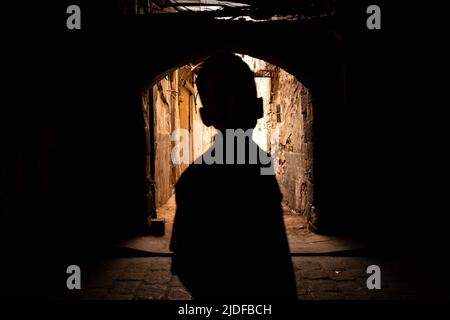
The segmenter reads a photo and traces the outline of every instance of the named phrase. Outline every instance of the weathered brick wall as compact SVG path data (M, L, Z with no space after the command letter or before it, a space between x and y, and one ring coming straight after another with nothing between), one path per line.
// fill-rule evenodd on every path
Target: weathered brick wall
M247 56L242 56L244 60L255 73L257 86L261 81L262 77L270 77L270 96L259 91L260 96L271 101L264 101L264 118L262 122L267 133L267 140L268 150L275 160L277 179L280 185L284 200L289 207L297 212L309 217L313 203L313 155L312 124L313 118L311 96L308 89L299 82L294 76L279 68L264 61Z
M154 130L155 134L154 149L155 155L155 167L156 203L156 207L160 207L169 199L173 192L172 177L172 173L171 148L172 150L171 134L176 124L176 115L178 108L178 99L173 99L176 94L177 78L177 72L175 71L161 80L153 87L153 102L154 122L155 126Z
M190 132L189 141L189 147L186 151L183 147L180 157L189 152L189 162L193 161L207 149L211 144L214 133L214 129L205 127L202 122L199 111L201 107L201 102L199 98L195 99L197 90L194 84L194 79L189 65L175 70L155 84L153 88L154 130L155 175L155 203L157 208L165 204L169 198L173 195L175 183L189 165L184 163L178 164L173 164L171 157L171 153L176 144L185 145L181 138L177 141L172 141L172 132L177 129L185 129Z
M312 132L312 105L309 91L292 75L279 68L275 67L272 73L272 92L270 126L270 134L274 135L278 134L278 153L273 155L277 164L276 173L286 202L289 207L297 212L309 217L312 204L313 204L313 182L312 167L313 163ZM271 145L272 149L276 146Z

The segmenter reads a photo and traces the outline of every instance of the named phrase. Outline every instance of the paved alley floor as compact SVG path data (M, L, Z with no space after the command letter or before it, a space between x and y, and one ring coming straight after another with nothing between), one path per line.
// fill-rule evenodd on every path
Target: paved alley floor
M353 239L346 239L342 237L322 235L315 234L307 230L305 217L296 213L283 204L283 215L291 254L329 254L339 252L347 252L365 248L365 244L357 242ZM139 236L120 241L116 245L117 247L133 249L150 253L154 253L162 255L170 255L169 246L170 239L172 232L172 226L176 208L175 198L173 195L166 204L158 208L158 218L165 219L165 232L164 236L155 236L149 235Z
M434 298L438 293L434 291L431 284L421 280L408 266L390 259L380 259L361 257L339 257L318 256L314 257L292 257L295 269L297 285L298 298L309 300L388 300L423 299ZM170 257L130 257L125 258L108 258L84 270L84 274L80 299L135 300L190 300L191 296L178 279L170 273ZM367 267L374 264L381 268L381 290L368 290L366 283L368 276L366 272Z
M431 282L430 277L435 274L434 269L424 271L413 262L391 258L371 258L364 256L355 256L360 249L365 249L364 245L342 238L317 235L307 231L305 218L283 205L285 224L296 277L298 299L303 300L409 300L442 298L442 291L435 290L439 277ZM80 299L133 300L190 300L191 296L176 276L170 273L171 257L169 244L176 205L173 196L165 205L158 209L158 217L165 219L166 232L164 236L141 236L119 242L115 247L115 255L100 260L83 268L82 289L80 293ZM370 275L366 272L369 265L378 265L381 270L381 289L368 290L366 282ZM126 256L116 256L118 252ZM129 255L131 249L133 257Z

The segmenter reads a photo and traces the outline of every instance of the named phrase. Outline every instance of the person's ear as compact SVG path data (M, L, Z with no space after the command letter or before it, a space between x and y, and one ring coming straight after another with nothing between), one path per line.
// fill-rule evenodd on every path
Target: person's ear
M256 118L259 119L263 117L264 115L263 103L263 99L264 98L260 97L256 99Z
M212 125L212 122L208 111L205 107L201 107L199 110L202 121L204 124L204 125L208 127Z

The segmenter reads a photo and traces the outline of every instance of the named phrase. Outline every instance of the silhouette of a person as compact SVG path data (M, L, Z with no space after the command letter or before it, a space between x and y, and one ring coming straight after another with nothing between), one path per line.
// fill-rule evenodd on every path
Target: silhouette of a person
M282 197L275 175L261 175L261 168L265 166L259 160L255 163L249 160L251 148L256 148L258 152L263 152L250 138L245 141L245 164L236 164L239 151L235 142L234 153L228 158L236 160L232 165L224 160L232 153L224 147L229 139L225 133L227 129L251 130L255 127L257 119L263 116L262 101L257 96L253 72L239 57L231 53L219 53L208 58L201 66L196 81L203 107L199 109L205 126L214 126L222 135L224 139L216 139L211 148L202 155L202 159L208 154L217 156L218 148L222 148L224 162L211 164L201 163L198 159L186 169L176 184L176 202L177 206L170 248L173 252L172 263L172 273L176 274L195 299L297 299L295 280L282 214L281 201Z

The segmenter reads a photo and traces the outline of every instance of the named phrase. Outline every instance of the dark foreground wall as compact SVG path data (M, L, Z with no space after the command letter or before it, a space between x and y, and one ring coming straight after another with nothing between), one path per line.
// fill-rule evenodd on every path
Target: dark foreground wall
M112 7L86 5L85 24L80 33L65 30L65 3L49 7L29 7L8 24L16 33L7 35L7 84L1 119L1 209L2 246L11 263L2 268L26 272L26 261L39 261L48 276L65 276L53 261L74 261L90 252L98 254L101 246L111 240L140 230L145 221L145 136L140 100L141 89L162 72L219 50L227 49L264 59L285 69L310 88L314 106L314 159L315 201L319 214L319 231L362 235L378 246L413 251L419 243L427 252L441 243L447 213L437 208L439 193L431 179L434 161L429 156L434 150L432 138L425 138L434 115L432 97L420 91L427 89L426 77L416 77L424 68L416 62L407 62L407 57L416 56L416 43L427 45L431 40L429 36L411 33L394 20L402 17L402 10L386 5L382 31L370 31L365 28L365 3L340 5L337 17L318 23L285 22L253 24L195 19L117 19ZM163 35L171 30L185 30L187 36L171 38ZM50 17L42 20L38 13L43 10Z

